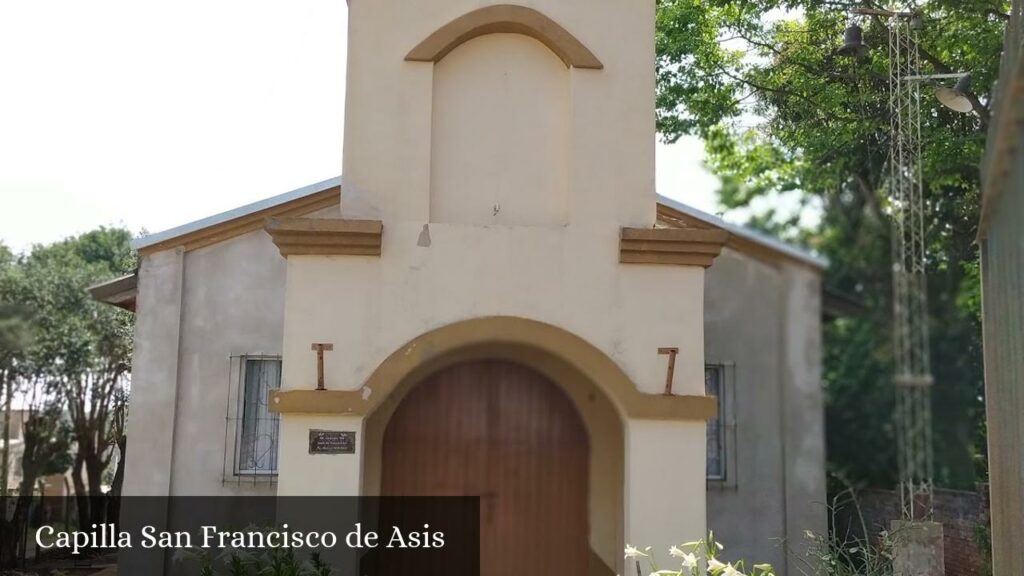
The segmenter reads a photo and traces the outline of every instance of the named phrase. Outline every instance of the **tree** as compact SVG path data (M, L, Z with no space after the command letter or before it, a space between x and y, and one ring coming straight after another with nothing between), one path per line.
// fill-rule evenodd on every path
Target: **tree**
M59 376L75 443L75 452L72 473L80 525L102 522L106 507L103 500L102 477L111 460L120 435L115 427L115 416L125 399L132 347L132 319L129 313L93 301L85 289L92 284L126 272L135 266L130 244L130 233L123 229L101 228L39 251L41 259L53 262L56 275L61 278L60 305L48 312L50 343L59 359ZM65 328L53 330L58 324Z
M866 313L826 325L825 369L829 465L858 482L889 486L896 480L892 432L891 283L890 244L883 174L889 140L887 24L881 17L864 20L865 41L874 48L865 59L853 60L836 55L852 6L878 7L875 2L822 0L658 0L657 38L658 128L667 141L694 134L705 139L708 165L723 181L719 199L726 209L753 206L759 199L779 208L757 212L752 224L815 249L831 260L825 282L828 289L854 296L865 304ZM926 72L972 71L978 94L972 95L978 113L959 116L929 99L922 103L923 176L930 219L928 228L930 316L932 335L937 482L950 487L972 487L975 479L973 459L985 449L976 432L983 417L979 318L970 303L978 298L977 255L974 243L980 185L978 172L989 114L985 104L997 73L1007 3L1002 0L933 0L920 6L926 25L918 40ZM820 223L807 229L797 226L800 211L808 206L821 213Z
M0 564L12 562L27 518L37 479L48 474L66 472L69 462L70 432L62 417L64 406L62 396L35 353L39 341L31 308L25 298L32 279L21 270L21 261L0 245L0 382L3 391L4 414L2 480L2 494L5 499L8 494L8 480L11 461L10 442L12 402L17 395L21 404L22 451L20 459L21 479L13 511L8 520L6 513L0 520Z
M0 301L0 389L3 395L3 426L2 439L3 443L0 466L0 495L7 495L9 489L11 413L15 389L16 374L22 357L32 340L32 329L29 316L24 308L13 303Z
M20 358L31 343L32 333L30 322L26 310L19 305L6 301L0 291L0 390L3 394L3 430L2 434L3 446L0 455L0 496L7 496L9 488L8 483L10 468L10 445L11 411L14 392L14 373ZM14 256L6 246L0 243L0 288L9 273L14 262Z
M103 521L104 510L102 479L123 432L118 428L116 415L126 401L132 342L132 319L130 314L93 301L86 290L88 286L134 268L134 257L129 246L130 233L121 229L101 228L77 237L46 246L36 246L16 264L19 282L12 282L9 291L15 300L32 311L37 336L30 355L35 371L20 378L27 384L40 377L47 385L48 398L59 402L74 442L72 474L80 525L86 526Z

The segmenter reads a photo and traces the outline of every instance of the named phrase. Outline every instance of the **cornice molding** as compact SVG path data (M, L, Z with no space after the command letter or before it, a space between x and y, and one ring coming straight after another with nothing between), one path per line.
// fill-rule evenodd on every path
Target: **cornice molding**
M299 255L347 255L380 256L381 250L383 225L381 221L315 218L268 218L263 226L278 247L282 256Z
M716 229L643 228L623 228L620 232L620 263L683 265L709 267L731 236L728 231Z

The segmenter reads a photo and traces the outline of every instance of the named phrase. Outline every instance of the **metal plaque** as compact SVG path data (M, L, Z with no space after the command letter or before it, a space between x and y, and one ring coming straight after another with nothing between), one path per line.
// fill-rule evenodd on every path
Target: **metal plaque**
M355 447L356 431L341 431L321 430L311 429L309 432L309 454L355 454Z

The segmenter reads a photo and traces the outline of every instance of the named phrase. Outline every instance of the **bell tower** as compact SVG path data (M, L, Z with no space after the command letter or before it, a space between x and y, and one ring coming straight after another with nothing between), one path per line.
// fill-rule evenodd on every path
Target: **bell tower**
M587 429L566 494L544 510L553 520L575 519L579 574L632 574L621 553L626 542L667 551L670 544L702 538L705 528L705 420L716 415L715 400L704 395L703 272L723 245L726 231L655 228L654 153L655 137L654 2L650 0L522 0L518 6L475 0L350 0L347 94L340 219L284 219L267 227L288 260L281 389L272 396L271 409L281 414L280 495L380 495L401 459L387 449L386 432L395 413L415 414L416 386L463 364L498 361L530 369L558 388ZM514 520L494 526L517 526L529 505L512 505L520 491L469 485L450 489L468 495L489 493ZM353 437L352 453L330 457L309 452L309 435L326 429ZM468 438L455 436L423 465L461 470L477 455L459 449ZM494 424L515 422L514 406L534 417L544 411L504 396L488 414ZM543 450L521 451L515 433L494 444L493 458L511 470L514 453L539 458ZM535 474L539 467L521 466L520 480L533 473L534 485L549 488L559 474ZM327 342L334 347L319 373L310 347ZM458 393L472 395L495 383L481 376ZM460 420L443 420L454 431L471 429ZM453 419L477 414L474 410L451 410ZM474 405L466 395L443 405ZM520 536L536 537L532 523Z
M346 217L435 224L558 226L595 223L650 227L654 221L654 4L647 1L533 0L522 5L488 5L476 0L413 1L407 0L351 0L350 10L344 165L343 212Z

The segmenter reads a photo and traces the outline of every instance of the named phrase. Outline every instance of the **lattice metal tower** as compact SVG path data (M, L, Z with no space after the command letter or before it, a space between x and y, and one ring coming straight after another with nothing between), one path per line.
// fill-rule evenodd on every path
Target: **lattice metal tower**
M921 170L921 109L917 31L917 19L904 13L891 16L889 23L889 103L891 122L891 145L889 161L888 187L892 222L894 383L896 388L895 411L901 500L904 518L911 520L929 520L932 512L933 470L931 391L933 380L930 363L926 276L925 206Z

